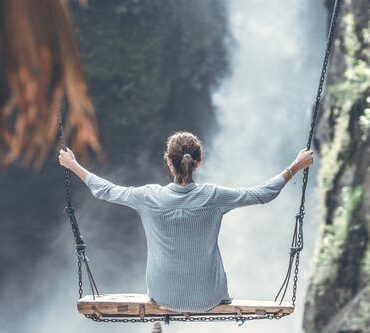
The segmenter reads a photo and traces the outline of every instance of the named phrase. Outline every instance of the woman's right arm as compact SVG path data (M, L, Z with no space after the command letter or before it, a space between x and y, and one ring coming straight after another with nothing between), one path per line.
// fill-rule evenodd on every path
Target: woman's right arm
M313 152L310 150L302 149L298 154L295 160L291 163L289 167L285 169L274 177L270 179L262 184L256 186L250 187L230 188L217 186L215 189L215 193L214 200L218 207L224 207L224 213L235 208L249 205L262 204L269 202L278 196L278 195L287 182L299 171L308 167L313 163Z
M306 168L313 164L313 160L314 154L312 150L302 149L298 154L294 161L282 172L282 174L286 182L293 178L294 175L301 170Z

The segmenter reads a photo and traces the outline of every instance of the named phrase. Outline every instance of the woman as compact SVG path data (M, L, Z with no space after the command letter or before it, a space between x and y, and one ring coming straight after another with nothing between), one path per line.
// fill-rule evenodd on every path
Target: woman
M149 297L158 304L171 310L183 312L205 312L220 303L229 300L227 281L218 245L218 237L222 218L224 214L235 208L249 205L267 203L276 197L284 186L296 172L309 166L313 161L313 151L302 150L290 166L274 177L259 186L240 188L229 188L211 184L198 184L193 181L193 172L200 166L204 156L202 142L194 135L187 132L178 132L168 138L166 151L164 157L170 172L172 182L165 186L154 184L136 187L119 186L99 177L80 166L71 150L61 151L59 157L60 164L72 171L83 180L97 198L131 207L139 213L145 230L148 251L146 277Z

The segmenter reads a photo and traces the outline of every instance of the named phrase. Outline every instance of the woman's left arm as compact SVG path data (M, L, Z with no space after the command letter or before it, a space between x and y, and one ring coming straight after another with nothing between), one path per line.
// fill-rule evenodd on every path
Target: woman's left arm
M88 170L87 170L78 163L73 152L68 147L66 151L62 149L61 148L59 155L59 162L61 165L75 173L84 183L89 172Z
M138 211L143 204L145 193L145 187L132 187L120 186L113 183L90 172L81 166L77 161L72 151L68 147L66 151L60 149L59 160L61 165L69 169L77 175L89 188L94 197L102 200L127 206L128 206Z

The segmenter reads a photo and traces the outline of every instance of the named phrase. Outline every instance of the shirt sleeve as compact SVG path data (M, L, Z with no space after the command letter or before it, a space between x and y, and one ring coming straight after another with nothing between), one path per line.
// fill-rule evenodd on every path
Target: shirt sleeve
M235 208L245 206L259 204L264 204L276 198L286 183L285 179L282 174L278 174L278 175L259 185L251 187L230 188L226 187L216 186L215 191L215 204L219 206L223 211L225 213Z
M131 187L119 186L90 172L89 172L86 177L84 181L91 191L94 197L103 200L114 203L123 205L128 206L138 211L143 204L145 195L145 187Z

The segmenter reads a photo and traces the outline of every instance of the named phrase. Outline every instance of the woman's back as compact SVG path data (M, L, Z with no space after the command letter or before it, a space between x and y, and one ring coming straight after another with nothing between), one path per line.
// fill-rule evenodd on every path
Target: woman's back
M166 186L153 191L147 191L146 202L140 213L146 234L148 249L147 269L146 276L149 296L164 307L179 311L205 311L218 304L220 300L229 298L227 291L227 282L217 242L222 213L212 202L212 193L207 186L192 183L184 187L173 182Z

